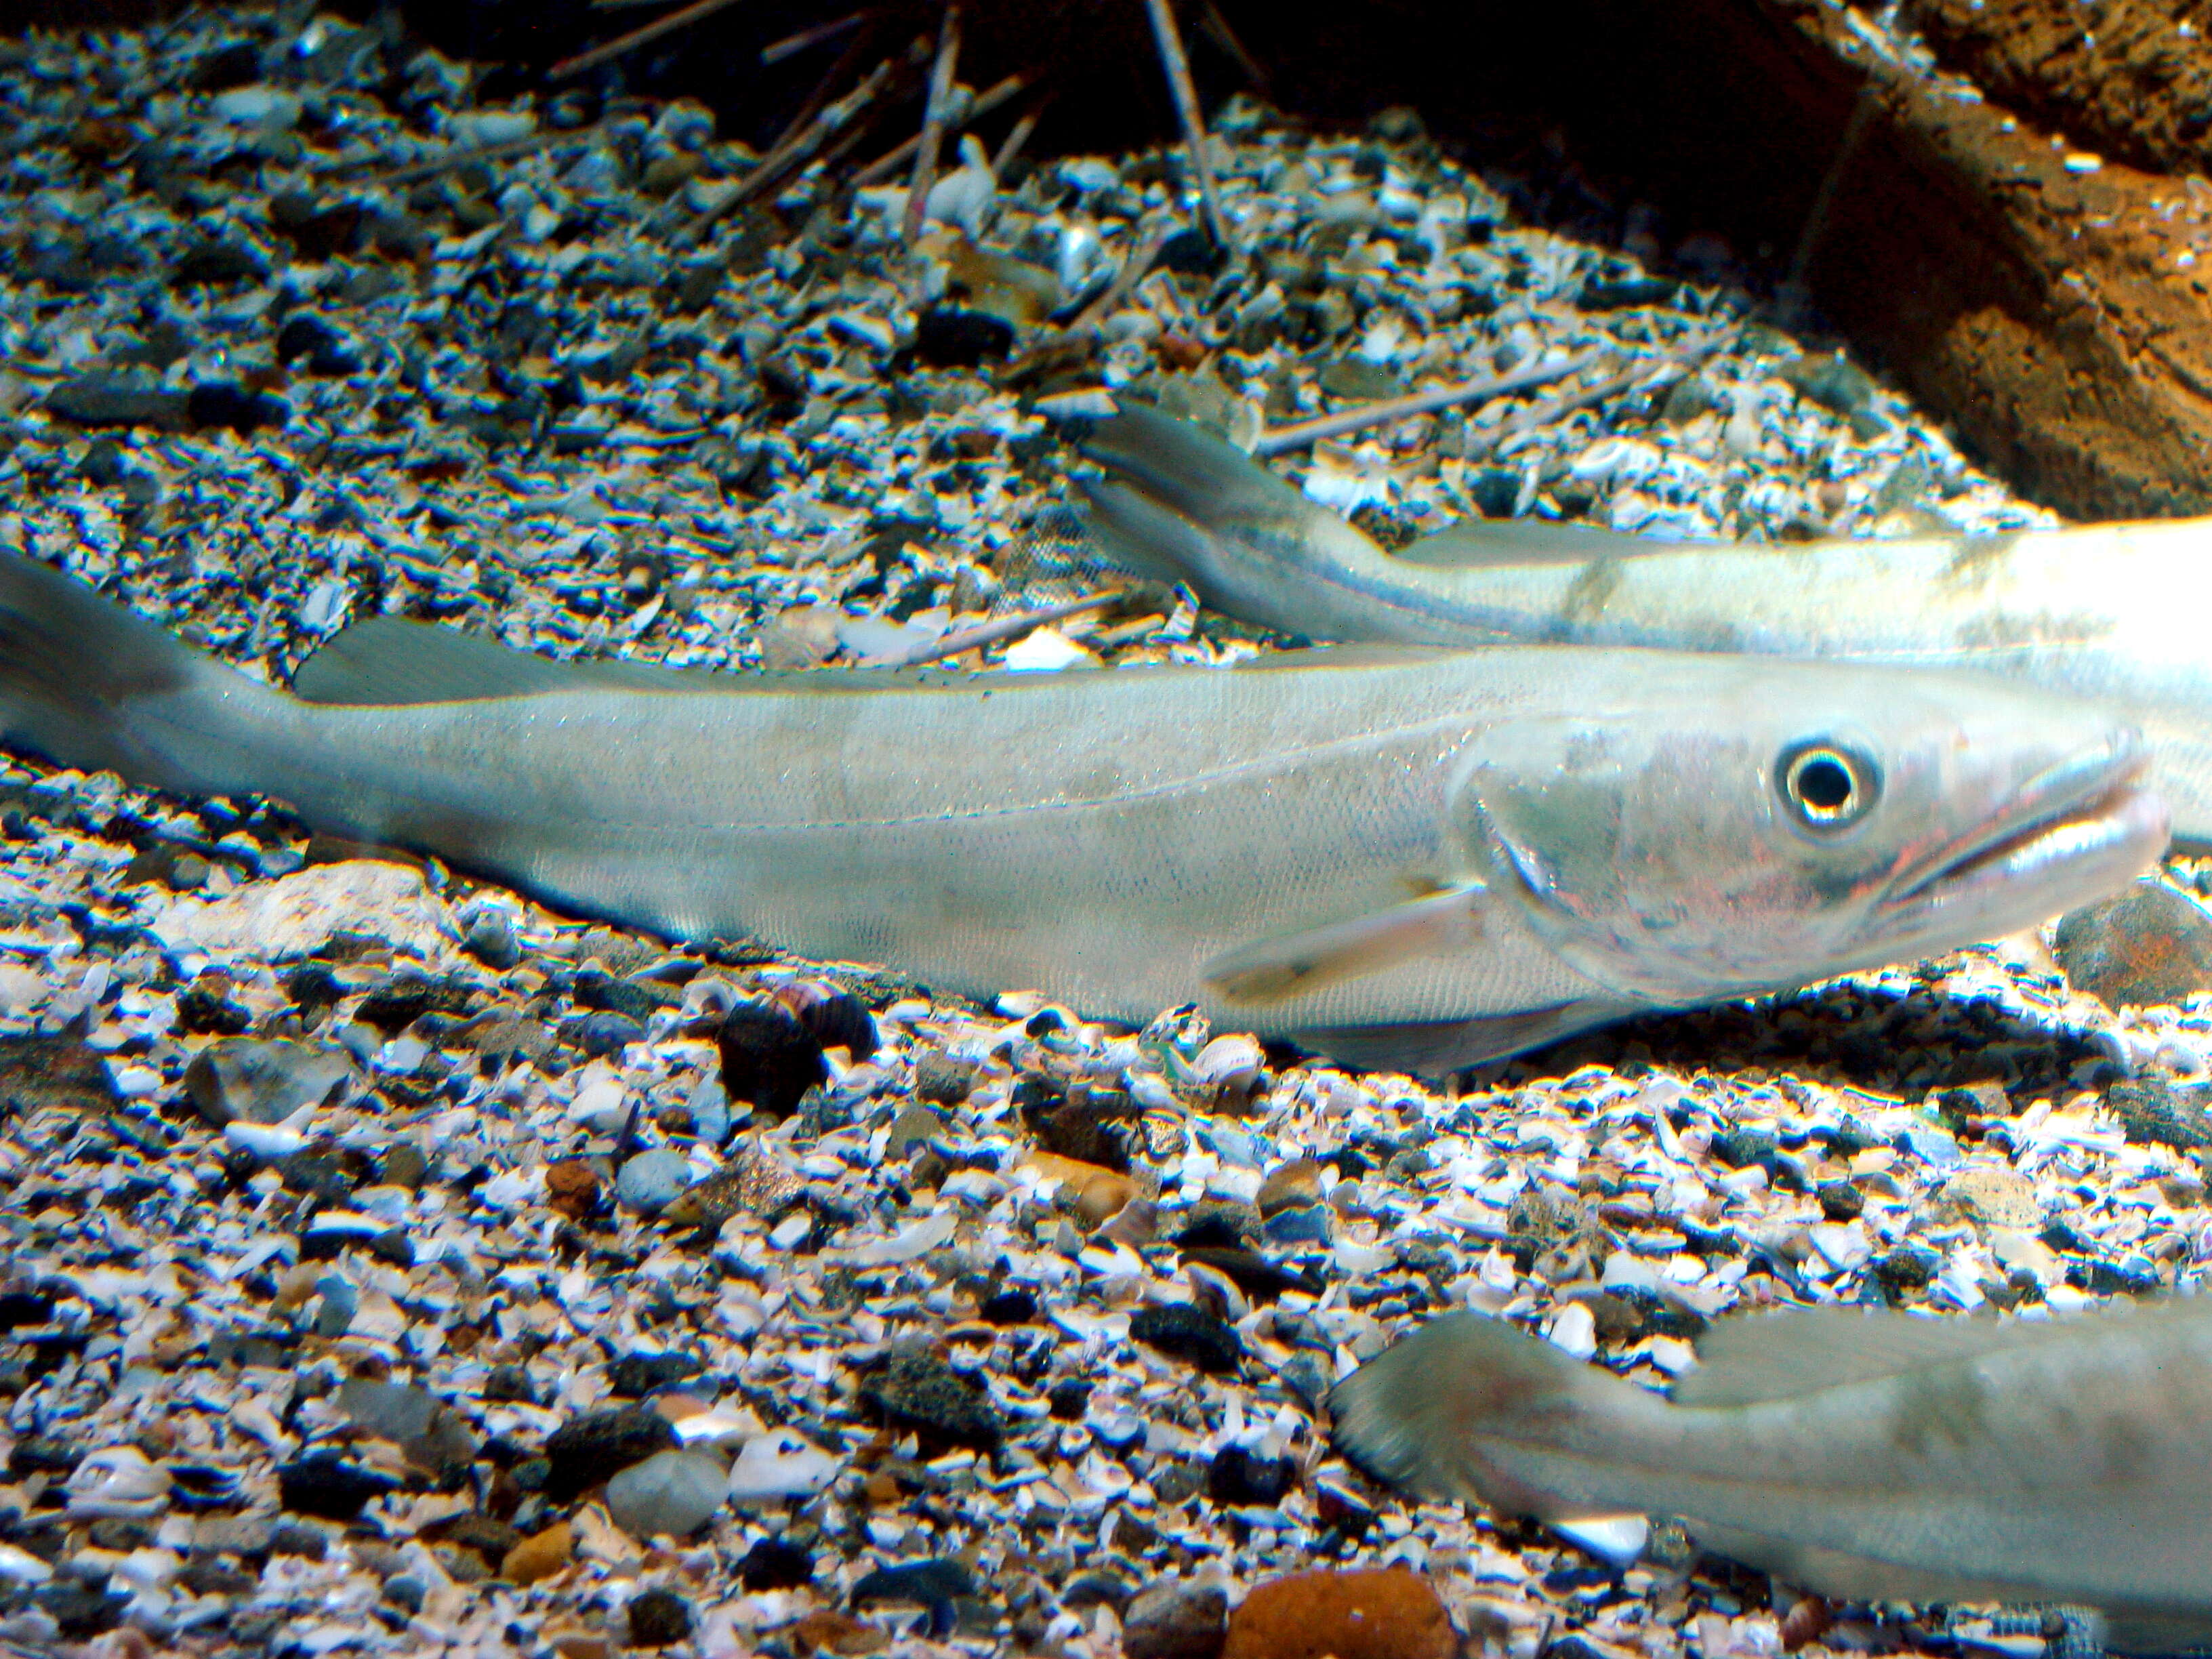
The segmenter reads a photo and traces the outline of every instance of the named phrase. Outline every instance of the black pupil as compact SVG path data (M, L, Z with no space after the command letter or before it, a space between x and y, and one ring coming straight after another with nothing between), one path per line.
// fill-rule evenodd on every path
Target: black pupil
M1854 781L1848 766L1832 756L1815 756L1801 763L1796 773L1796 795L1808 807L1822 811L1837 811L1850 803L1854 794Z

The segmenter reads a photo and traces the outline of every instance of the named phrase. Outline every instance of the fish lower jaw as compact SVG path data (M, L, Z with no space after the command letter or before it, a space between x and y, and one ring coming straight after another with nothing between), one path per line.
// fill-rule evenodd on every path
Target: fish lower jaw
M1905 886L1883 901L1877 913L1884 921L1911 927L1917 921L1955 944L1971 919L1977 937L1995 937L2108 895L2154 865L2170 839L2170 814L2163 798L2141 783L2139 772L2047 816L2035 817Z

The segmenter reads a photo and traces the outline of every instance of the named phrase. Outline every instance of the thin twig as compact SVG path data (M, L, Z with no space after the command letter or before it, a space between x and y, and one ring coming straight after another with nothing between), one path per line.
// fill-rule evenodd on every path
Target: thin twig
M799 32L771 43L761 50L758 59L763 66L772 65L842 33L872 16L872 9L864 8L824 23Z
M1581 372L1605 354L1594 349L1564 361L1502 375L1478 379L1420 392L1263 432L1253 449L1255 455L1271 455L1399 420L1527 390Z
M1148 272L1172 232L1160 228L1135 244L1112 282L1079 313L1070 326L1075 330L1093 328L1115 310Z
M1108 606L1123 598L1125 590L1116 587L1072 600L994 619L916 646L888 665L913 666L962 654L1024 635L1039 627Z
M1206 230L1216 248L1226 248L1225 224L1206 149L1206 137L1201 112L1170 0L1146 0L1152 23L1189 152L1191 166L1199 185L1202 213Z
M960 46L959 9L957 3L945 4L922 127L914 163L903 222L903 240L909 246L919 240L927 217L927 198L935 181Z
M724 200L694 215L688 228L694 238L725 215L764 191L811 155L835 129L854 118L877 95L895 69L895 60L886 58L854 91L833 105L805 107L768 153ZM838 75L866 40L858 38L830 74Z
M636 48L725 9L737 0L693 0L690 3L607 42L553 64L546 72L548 81L562 80L615 59Z
M1018 94L1030 82L1022 73L1010 76L976 96L963 117L947 123L947 134L955 133L981 118ZM920 148L921 139L918 134L859 170L850 180L854 187L864 187L886 178L913 159Z
M1025 146L1051 101L1051 94L1048 92L1033 102L1017 120L992 158L991 169L994 177L1001 176Z
M1221 11L1216 0L1204 0L1203 26L1235 62L1249 83L1264 97L1268 94L1272 82L1268 72L1250 53Z
M373 174L362 181L364 185L374 186L411 183L467 164L507 159L571 143L587 142L601 135L605 125L604 121L571 129L544 129L529 136L491 144L451 149L435 158ZM347 173L352 168L343 165L330 169L327 176Z

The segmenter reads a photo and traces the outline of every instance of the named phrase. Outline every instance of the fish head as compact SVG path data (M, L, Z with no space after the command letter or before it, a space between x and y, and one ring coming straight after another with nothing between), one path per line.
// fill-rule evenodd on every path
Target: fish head
M1470 858L1486 863L1489 887L1516 897L1531 927L1579 972L1621 994L1666 1006L1801 984L1857 969L1913 960L2011 933L2114 890L2155 861L2168 840L2166 806L2143 782L2148 758L2136 733L2084 706L1977 679L1813 665L1738 663L1609 714L1517 720L1491 729L1474 743L1458 797Z

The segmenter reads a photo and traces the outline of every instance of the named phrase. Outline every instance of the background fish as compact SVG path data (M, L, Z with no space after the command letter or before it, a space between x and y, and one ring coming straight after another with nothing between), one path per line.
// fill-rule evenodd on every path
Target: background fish
M978 994L1039 986L1095 1014L1139 1022L1192 1000L1218 1020L1362 1062L1444 1070L1639 1012L1775 989L2002 934L2121 885L2155 857L2167 828L2131 734L2069 703L1974 680L1637 651L1309 653L1248 667L1031 676L702 676L618 665L564 666L449 632L386 619L348 633L301 671L296 697L234 672L41 565L0 559L0 732L11 745L187 793L269 793L313 825L422 848L570 905L677 936L748 933L805 956L880 962L939 988Z
M1851 1599L2068 1601L2102 1607L2110 1646L2164 1652L2212 1640L2212 1534L2203 1520L2212 1476L2212 1298L2182 1298L2039 1322L1921 1318L1897 1312L1824 1308L1722 1322L1699 1344L1700 1367L1676 1382L1672 1402L1498 1322L1465 1313L1437 1319L1355 1372L1332 1395L1337 1445L1377 1479L1554 1521L1628 1509L1681 1516L1707 1547L1820 1593Z
M2042 532L1770 544L1668 541L1534 520L1463 521L1389 555L1365 534L1202 429L1134 404L1102 426L1086 449L1109 476L1087 486L1097 536L1109 560L1139 574L1188 582L1206 603L1225 614L1321 640L1400 641L1446 646L1553 642L1760 653L1972 670L2083 696L2144 732L2182 839L2212 842L2212 652L2200 619L2212 582L2212 521L2120 524Z

